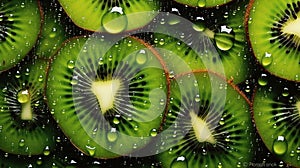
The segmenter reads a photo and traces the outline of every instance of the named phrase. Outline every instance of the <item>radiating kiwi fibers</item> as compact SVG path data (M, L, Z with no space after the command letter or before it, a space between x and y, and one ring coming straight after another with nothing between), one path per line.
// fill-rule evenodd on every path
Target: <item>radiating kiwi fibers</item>
M245 21L248 37L254 54L260 64L269 72L279 77L300 82L300 35L299 31L300 23L300 1L296 0L278 0L271 3L267 0L251 0L247 10ZM264 12L264 16L260 14Z
M142 0L95 0L97 1L91 0L88 1L84 0L58 0L68 15L73 21L77 25L82 28L87 30L113 33L113 34L135 29L145 26L148 23L155 17L159 8L159 1L157 0L148 1Z
M300 167L299 156L300 158L300 87L299 83L296 83L284 81L277 82L281 79L275 78L270 78L267 86L260 86L256 91L254 95L253 104L253 116L257 130L266 146L269 150L273 154L280 159L284 161L288 164L296 167Z
M65 44L53 59L49 73L47 88L47 94L49 105L53 114L63 131L73 144L87 155L98 158L110 158L128 154L146 145L151 139L150 134L159 129L165 107L166 100L167 86L166 74L160 60L144 45L142 41L135 38L129 37L114 42L110 36L99 37L95 36L91 37L80 37L72 39Z
M161 154L157 155L157 157L164 167L180 168L185 167L214 167L218 166L222 167L243 166L242 163L249 163L253 156L253 150L250 149L253 144L253 131L250 113L249 102L232 83L228 83L221 77L215 73L200 70L177 76L171 83L171 95L169 108L165 126L165 131L169 133L162 137L160 148L166 147L166 151Z
M0 2L0 64L0 71L6 70L12 67L22 60L35 44L40 30L41 20L39 5L37 0L5 0Z
M47 107L43 96L46 79L46 71L48 66L48 62L43 60L35 60L32 58L28 58L31 59L20 63L15 67L5 72L1 73L0 78L2 79L0 83L0 128L0 149L8 153L27 155L34 155L43 154L48 155L53 148L55 143L56 130L54 122Z

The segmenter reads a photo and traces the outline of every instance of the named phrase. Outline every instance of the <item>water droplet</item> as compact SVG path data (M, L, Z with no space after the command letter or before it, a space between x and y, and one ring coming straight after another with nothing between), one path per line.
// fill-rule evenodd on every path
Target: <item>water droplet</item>
M267 74L261 74L260 78L258 80L258 84L262 86L266 86L268 83L267 78Z
M142 65L146 63L148 58L147 53L145 50L140 50L136 55L136 62L141 65Z
M200 102L200 95L198 93L195 98L195 102Z
M19 142L19 146L22 147L25 145L25 140L23 139L22 138Z
M43 152L44 155L47 156L50 154L50 150L49 146L46 146Z
M222 168L222 163L218 163L218 168Z
M165 44L165 40L163 38L159 40L159 45L164 45Z
M116 141L118 137L118 132L117 134L116 128L112 128L110 132L107 133L107 138L109 142L115 142Z
M67 66L69 69L73 69L75 66L75 61L71 60L69 60L67 64Z
M194 30L199 32L203 32L206 28L205 23L204 25L203 21L196 21L192 26Z
M102 25L105 30L110 33L115 34L119 33L125 30L127 27L128 22L127 17L123 11L124 10L120 7L114 6L109 12L105 14L104 15L102 19Z
M21 76L20 72L17 70L15 76L16 78L20 78Z
M220 32L219 32L214 35L214 39L216 43L216 46L221 50L226 51L230 50L233 46L234 44L235 36L232 28L229 27L225 25L224 25L220 27Z
M153 128L152 130L151 128L150 135L150 136L154 137L157 136L158 132L157 133L157 129Z
M30 71L27 67L25 70L25 74L27 77L30 73Z
M119 124L120 123L120 119L119 121L118 117L115 117L113 120L114 125L115 124Z
M172 79L176 76L175 75L174 71L170 71L169 74L169 78Z
M56 142L60 143L61 141L61 137L59 136L57 137L56 138Z
M172 161L170 168L188 168L188 165L185 157L183 156L179 156L181 157L178 157Z
M205 7L206 5L206 0L198 0L197 5L200 7Z
M74 76L71 81L71 85L77 85L78 83L78 76Z
M104 64L103 59L102 57L101 57L98 62L98 66L99 64L100 66Z
M22 103L27 103L30 99L30 95L28 90L22 90L18 92L17 98L18 102L24 104Z
M300 146L298 147L297 148L296 153L299 154L300 154Z
M96 147L91 147L93 146L86 145L86 150L87 148L88 153L90 156L94 156L95 154Z
M172 17L169 21L168 19L168 24L171 25L175 25L179 23L180 23L181 20L177 17Z
M220 125L224 125L225 123L225 122L224 118L221 118L219 122Z
M295 155L295 151L292 150L290 154L291 157L294 157Z
M286 87L283 89L282 96L287 97L289 94L289 89Z
M160 105L164 105L165 104L165 100L164 99L160 99Z
M36 162L37 165L42 165L43 161L42 163L42 159L43 158L39 157Z
M38 78L38 81L41 82L44 80L43 74L42 76L41 74Z
M282 155L286 153L288 149L288 146L287 141L286 141L284 136L278 136L277 139L274 140L272 150L273 148L274 153L278 155Z
M265 67L270 66L268 65L272 64L273 60L272 54L271 54L267 52L265 52L265 54L262 58L262 65Z

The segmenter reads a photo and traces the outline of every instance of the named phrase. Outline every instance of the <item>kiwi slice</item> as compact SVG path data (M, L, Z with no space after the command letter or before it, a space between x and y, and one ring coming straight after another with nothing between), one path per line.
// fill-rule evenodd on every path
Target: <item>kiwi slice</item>
M294 0L279 0L274 3L266 0L252 0L248 6L245 21L248 37L254 54L258 62L269 72L279 77L294 81L300 81L300 61L299 57L300 45L299 39L300 37L299 33L300 21L300 1Z
M175 0L176 2L190 6L195 7L209 8L218 6L223 5L232 1L234 0Z
M67 41L68 35L66 31L66 25L63 25L64 17L62 10L62 7L57 2L53 1L42 1L41 4L43 11L43 21L41 29L41 34L36 45L34 52L37 56L44 58L50 58L59 48L66 39Z
M160 148L166 151L156 156L162 163L162 167L222 167L243 166L243 163L250 163L253 153L251 146L253 146L253 131L250 113L249 102L241 92L237 88L234 84L227 82L224 78L217 74L203 70L195 70L195 71L178 76L171 81L171 90L170 103L168 107L168 112L164 126L164 136L161 137L161 143Z
M44 96L43 96L46 79L46 71L48 67L48 61L32 59L33 58L27 58L11 70L1 73L0 77L2 80L0 84L1 91L0 96L0 103L1 107L0 112L0 142L0 149L9 153L25 155L36 155L46 153L51 151L55 143L53 139L56 133L50 113L44 101Z
M115 36L100 36L95 35L88 37L84 36L71 39L67 42L53 58L50 70L48 75L47 92L48 102L54 117L66 135L74 145L84 153L95 158L108 158L117 157L121 155L126 155L143 147L152 139L151 132L158 130L161 122L167 97L167 90L168 82L166 78L166 71L162 62L158 55L143 41L132 37L127 37L120 40Z
M156 15L159 6L159 2L156 0L149 1L131 0L117 0L119 1L112 0L104 1L98 0L94 1L76 0L71 1L67 0L58 0L66 12L76 25L84 29L95 31L114 33L119 33L125 31L136 29L144 26L152 20Z
M284 81L274 77L270 77L267 81L267 85L261 86L260 84L255 92L253 100L253 116L257 130L266 146L272 154L283 160L287 163L291 165L296 167L300 167L299 156L300 158L300 128L300 87L299 83L295 83L288 81Z
M41 20L39 5L37 0L5 0L1 1L0 10L0 23L1 27L0 36L0 55L1 53L0 62L0 71L6 70L12 67L22 60L32 48L35 44L40 30Z

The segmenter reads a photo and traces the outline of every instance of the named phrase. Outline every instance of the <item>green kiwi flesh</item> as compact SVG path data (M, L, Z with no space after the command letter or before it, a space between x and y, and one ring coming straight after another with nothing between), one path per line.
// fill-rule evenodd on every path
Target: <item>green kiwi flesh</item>
M44 58L49 58L54 55L54 54L59 48L65 40L67 40L68 34L67 36L66 27L62 22L64 21L63 14L62 16L63 12L59 9L61 8L59 4L51 1L48 2L45 2L41 3L41 5L43 9L43 21L41 29L41 34L37 42L34 52L37 56Z
M267 85L259 87L255 92L253 102L253 116L257 130L266 146L269 150L272 153L280 159L291 165L296 167L300 167L299 157L300 157L300 98L300 85L297 83L282 81L279 83L277 78L270 78Z
M90 37L80 37L72 39L65 43L58 53L53 57L48 76L47 91L46 93L51 111L51 112L65 134L76 147L84 153L95 158L111 158L128 154L144 146L151 140L150 133L159 129L166 102L167 84L165 71L159 59L142 41L132 37L128 37L121 40L111 40L115 37L103 36L105 37L92 36Z
M5 0L0 2L0 24L1 28L0 37L0 71L6 70L12 67L22 60L35 44L40 30L41 20L39 5L37 0Z
M300 82L300 41L299 43L300 36L299 32L300 22L300 1L295 0L279 1L275 1L271 3L267 0L252 0L249 5L248 10L247 8L246 27L253 52L258 62L269 72L279 77ZM261 13L265 13L262 17Z
M205 7L203 8L207 7L207 8L219 6L230 2L234 0L175 0L176 2L190 6L195 7Z
M53 124L55 124L45 103L43 94L46 80L46 73L48 62L43 60L36 60L31 58L31 61L27 60L23 61L15 67L0 74L0 78L5 80L0 81L0 87L1 91L0 96L0 123L1 127L0 136L0 149L6 152L15 154L26 155L37 155L50 152L54 146L55 142L52 138L56 136L56 132Z
M169 108L164 127L164 136L162 136L160 148L167 150L157 156L163 167L214 167L218 166L222 167L243 166L242 163L250 163L253 156L253 151L251 150L253 134L249 103L233 84L228 82L215 73L201 70L197 70L192 73L188 73L178 76L171 81L171 92Z
M82 28L87 30L114 33L118 33L135 29L145 26L148 23L156 16L156 11L158 10L159 2L156 0L151 1L131 0L122 0L118 1L112 0L104 1L98 0L94 1L76 0L71 1L67 0L58 0L68 15L73 21L77 25Z

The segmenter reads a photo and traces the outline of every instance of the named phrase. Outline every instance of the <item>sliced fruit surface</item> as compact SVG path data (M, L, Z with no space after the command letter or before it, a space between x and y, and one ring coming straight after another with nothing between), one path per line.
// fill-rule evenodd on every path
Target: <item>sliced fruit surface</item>
M135 29L145 26L148 23L155 17L160 3L156 0L123 0L119 1L111 0L106 1L98 0L94 1L76 0L58 0L68 15L73 21L77 25L82 28L87 30L104 32L113 33L113 34Z
M72 39L63 46L56 56L53 57L52 63L48 77L47 94L49 104L52 113L66 135L76 147L88 155L98 158L110 158L128 154L143 147L152 139L150 133L159 129L160 124L165 107L167 96L167 82L165 69L159 58L155 55L146 47L142 41L132 37L128 37L121 40L113 40L107 36L103 37L91 36L93 37L80 37Z
M171 83L171 92L169 109L167 114L163 132L165 134L161 138L161 142L160 149L164 148L166 151L156 156L162 163L163 167L214 167L218 166L222 167L243 166L242 163L249 163L253 156L253 151L248 147L253 145L253 131L250 113L249 103L240 93L232 83L228 83L221 77L214 73L200 70L174 78Z
M6 70L12 67L22 60L32 48L35 44L40 30L41 22L41 18L39 6L37 0L5 0L0 3L0 39L0 71Z
M257 130L269 151L279 158L285 161L286 163L296 167L300 166L299 158L300 148L300 87L299 83L287 82L274 82L273 79L268 81L268 84L264 86L260 86L257 90L254 95L253 106L253 116Z
M271 3L267 0L252 0L247 10L246 20L245 22L250 42L255 56L260 64L271 73L279 77L294 81L300 81L300 41L299 43L300 36L299 32L300 22L300 2L296 0L278 1Z
M54 146L55 142L53 138L56 134L53 121L43 96L46 79L46 71L48 67L48 62L43 60L26 60L26 61L13 68L8 71L1 73L0 78L3 79L0 83L1 92L0 95L0 136L0 149L6 152L15 154L26 155L35 155L42 154L45 152L50 152Z
M232 1L234 0L175 0L176 2L191 6L196 7L214 7L222 5Z

